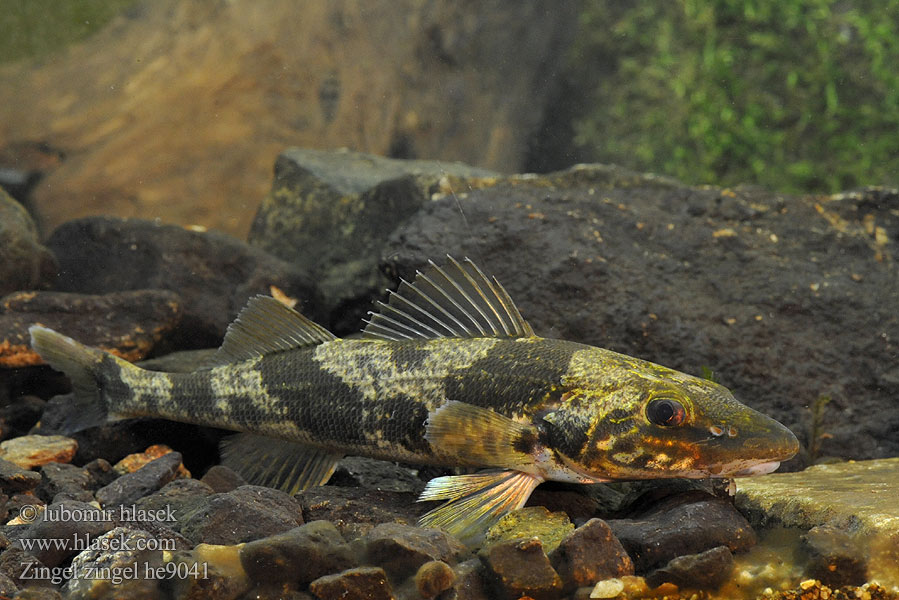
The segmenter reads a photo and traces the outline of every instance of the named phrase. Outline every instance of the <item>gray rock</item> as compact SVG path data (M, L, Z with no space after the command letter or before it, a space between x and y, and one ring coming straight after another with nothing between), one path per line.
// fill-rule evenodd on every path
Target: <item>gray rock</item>
M802 547L808 557L806 572L809 576L834 589L846 586L859 586L869 580L867 560L868 553L863 546L868 546L844 529L831 525L820 525L810 529L802 538Z
M41 474L28 470L24 469L13 463L0 458L0 490L5 494L11 494L16 492L27 491L35 488L41 483L42 479Z
M17 398L12 402L0 408L0 436L4 439L25 435L40 419L46 403L42 398L32 395L24 395Z
M523 596L528 596L537 600L557 599L561 594L563 583L559 575L552 567L538 538L503 541L486 547L480 551L479 556L486 568L488 576L492 581L497 597L515 600Z
M0 572L0 597L5 596L10 599L15 595L19 588L11 578L7 574Z
M158 490L174 479L182 460L181 454L177 452L170 452L148 463L136 471L123 475L96 492L96 499L105 507L113 507L117 505L129 505L146 496Z
M291 589L303 589L314 580L326 575L336 573L358 565L359 561L348 544L346 544L334 525L326 521L314 521L282 533L249 542L240 550L240 561L249 578L258 585L280 588L286 586ZM285 565L290 565L290 569L285 569Z
M562 579L566 590L592 585L601 580L634 574L634 567L630 558L607 524L599 519L592 519L566 537L561 543L558 548L549 554L550 562Z
M303 513L299 502L284 492L266 487L246 485L227 493L213 494L204 499L203 503L185 516L181 528L181 533L195 543L220 544L235 544L255 540L289 530L303 524Z
M36 496L50 503L59 494L63 493L69 495L71 499L77 499L83 502L90 502L93 498L89 489L93 480L90 473L85 469L70 464L56 463L49 463L42 466L40 471L41 482L35 491ZM87 499L82 498L86 493Z
M456 600L490 600L493 596L485 580L486 570L482 562L477 558L473 558L465 561L457 565L454 569L456 576L453 590L456 596Z
M162 550L157 540L147 532L121 527L117 527L96 538L95 547L82 551L71 560L72 573L81 574L69 580L65 586L68 599L75 600L153 597L158 595L159 580L154 578L145 578L146 566L157 567L162 564ZM89 572L95 576L88 577Z
M219 344L227 327L251 295L272 293L271 286L275 286L289 296L299 299L298 308L311 318L319 317L317 295L310 281L285 262L229 236L213 232L201 233L174 226L133 219L118 219L95 217L66 222L54 231L47 243L59 255L61 275L56 284L60 291L97 294L118 291L151 288L176 291L184 301L183 320L175 335L169 335L170 344L179 349L213 347Z
M382 523L399 523L413 526L423 514L432 508L416 501L417 496L410 493L377 491L361 488L347 488L332 486L323 486L309 489L297 494L296 499L302 506L304 517L309 520L326 520L335 523L343 536L349 540L364 535Z
M145 511L156 511L168 509L175 516L175 523L171 525L176 527L191 513L207 503L207 498L215 492L210 486L203 482L192 478L174 479L156 492L140 499L135 504L138 509Z
M340 307L343 315L339 320L331 319L330 325L339 333L359 330L358 317L364 314L368 298L381 292L389 282L378 270L378 259L387 236L431 199L431 194L439 188L441 180L454 182L464 188L466 178L495 176L492 172L456 163L399 160L352 152L331 152L291 147L280 155L275 166L275 178L271 192L261 205L249 234L249 242L295 265L301 265L309 276L318 282L327 307Z
M46 283L56 273L56 263L50 251L41 244L36 226L27 211L0 187L0 296L19 290L32 290Z
M9 534L10 540L15 540L14 545L22 548L37 558L47 567L54 567L88 547L92 540L104 534L113 528L113 524L105 512L87 503L72 500L48 505L36 520L25 527ZM46 539L64 541L50 544L43 548L32 541Z
M756 535L747 521L730 503L701 492L689 492L669 497L646 511L626 519L611 519L606 522L632 559L637 575L662 566L678 556L700 553L718 546L726 546L732 552L744 551L756 544Z
M362 457L348 456L340 461L334 473L329 481L330 485L345 487L359 487L383 491L420 493L424 487L424 482L418 478L414 469L398 465L390 462Z
M19 588L29 587L48 586L52 585L50 581L41 578L37 578L33 576L48 567L32 554L24 551L21 547L11 546L0 552L0 573L8 578Z
M443 561L454 565L461 556L467 555L468 551L462 543L441 530L427 529L396 523L384 523L376 527L363 537L369 563L380 566L391 576L402 577L413 573L423 564L430 561Z
M309 588L318 600L343 600L347 598L364 598L368 600L394 600L393 592L385 574L382 569L375 567L359 567L336 574L324 576L312 582Z
M243 485L247 485L247 482L236 472L224 465L214 465L202 476L201 481L207 485L215 492L223 493L231 491Z
M734 559L730 550L724 546L719 546L697 554L681 556L669 561L667 565L649 574L646 578L647 583L653 587L666 583L673 583L680 588L706 590L716 590L730 578L734 568Z

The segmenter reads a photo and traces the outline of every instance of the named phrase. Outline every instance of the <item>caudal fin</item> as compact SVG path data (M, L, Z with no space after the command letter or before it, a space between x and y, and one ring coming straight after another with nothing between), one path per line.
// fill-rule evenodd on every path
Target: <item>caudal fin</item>
M91 348L53 330L39 325L34 325L29 328L32 348L48 363L55 369L63 372L71 381L75 397L74 401L79 410L72 412L72 417L67 423L65 433L72 433L102 424L107 421L107 409L101 393L100 377L100 367L107 353L97 349Z

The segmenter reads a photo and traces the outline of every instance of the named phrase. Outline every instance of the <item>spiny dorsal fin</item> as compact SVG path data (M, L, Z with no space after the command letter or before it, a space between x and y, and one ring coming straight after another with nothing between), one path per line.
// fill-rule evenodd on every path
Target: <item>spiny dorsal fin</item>
M245 307L229 326L224 341L215 356L213 362L220 365L255 358L269 353L284 351L289 349L322 343L336 339L334 335L294 310L269 296L259 295L250 299Z
M533 329L523 318L505 290L496 278L489 279L469 258L460 263L448 255L449 264L441 268L429 260L430 267L423 272L417 272L413 283L402 280L398 292L391 292L388 303L379 302L380 313L372 313L364 330L364 338L395 340L423 338L428 339L447 337L529 337L534 335Z
M238 473L251 484L276 488L292 495L310 487L324 485L332 475L342 456L298 443L247 433L239 433L222 440L220 444L222 463Z

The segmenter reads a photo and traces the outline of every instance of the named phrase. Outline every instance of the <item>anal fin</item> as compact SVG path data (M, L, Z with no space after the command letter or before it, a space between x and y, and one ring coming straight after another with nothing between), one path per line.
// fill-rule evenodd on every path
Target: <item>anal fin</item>
M291 495L308 488L321 485L328 481L343 455L335 454L302 444L248 433L240 433L222 440L221 446L222 463L237 472L250 483L279 489Z
M478 545L482 541L486 531L508 512L523 506L534 489L544 480L540 477L519 471L489 471L476 474L440 477L430 480L417 501L448 500L443 505L423 515L419 521L420 526L444 529L470 547Z

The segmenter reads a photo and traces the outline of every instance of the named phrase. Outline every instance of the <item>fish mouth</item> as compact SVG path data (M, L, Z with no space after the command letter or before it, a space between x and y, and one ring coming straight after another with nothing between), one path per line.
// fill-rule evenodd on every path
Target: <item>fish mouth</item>
M771 461L758 464L740 470L730 475L733 477L748 477L768 474L773 472L778 469L781 463L780 461Z

